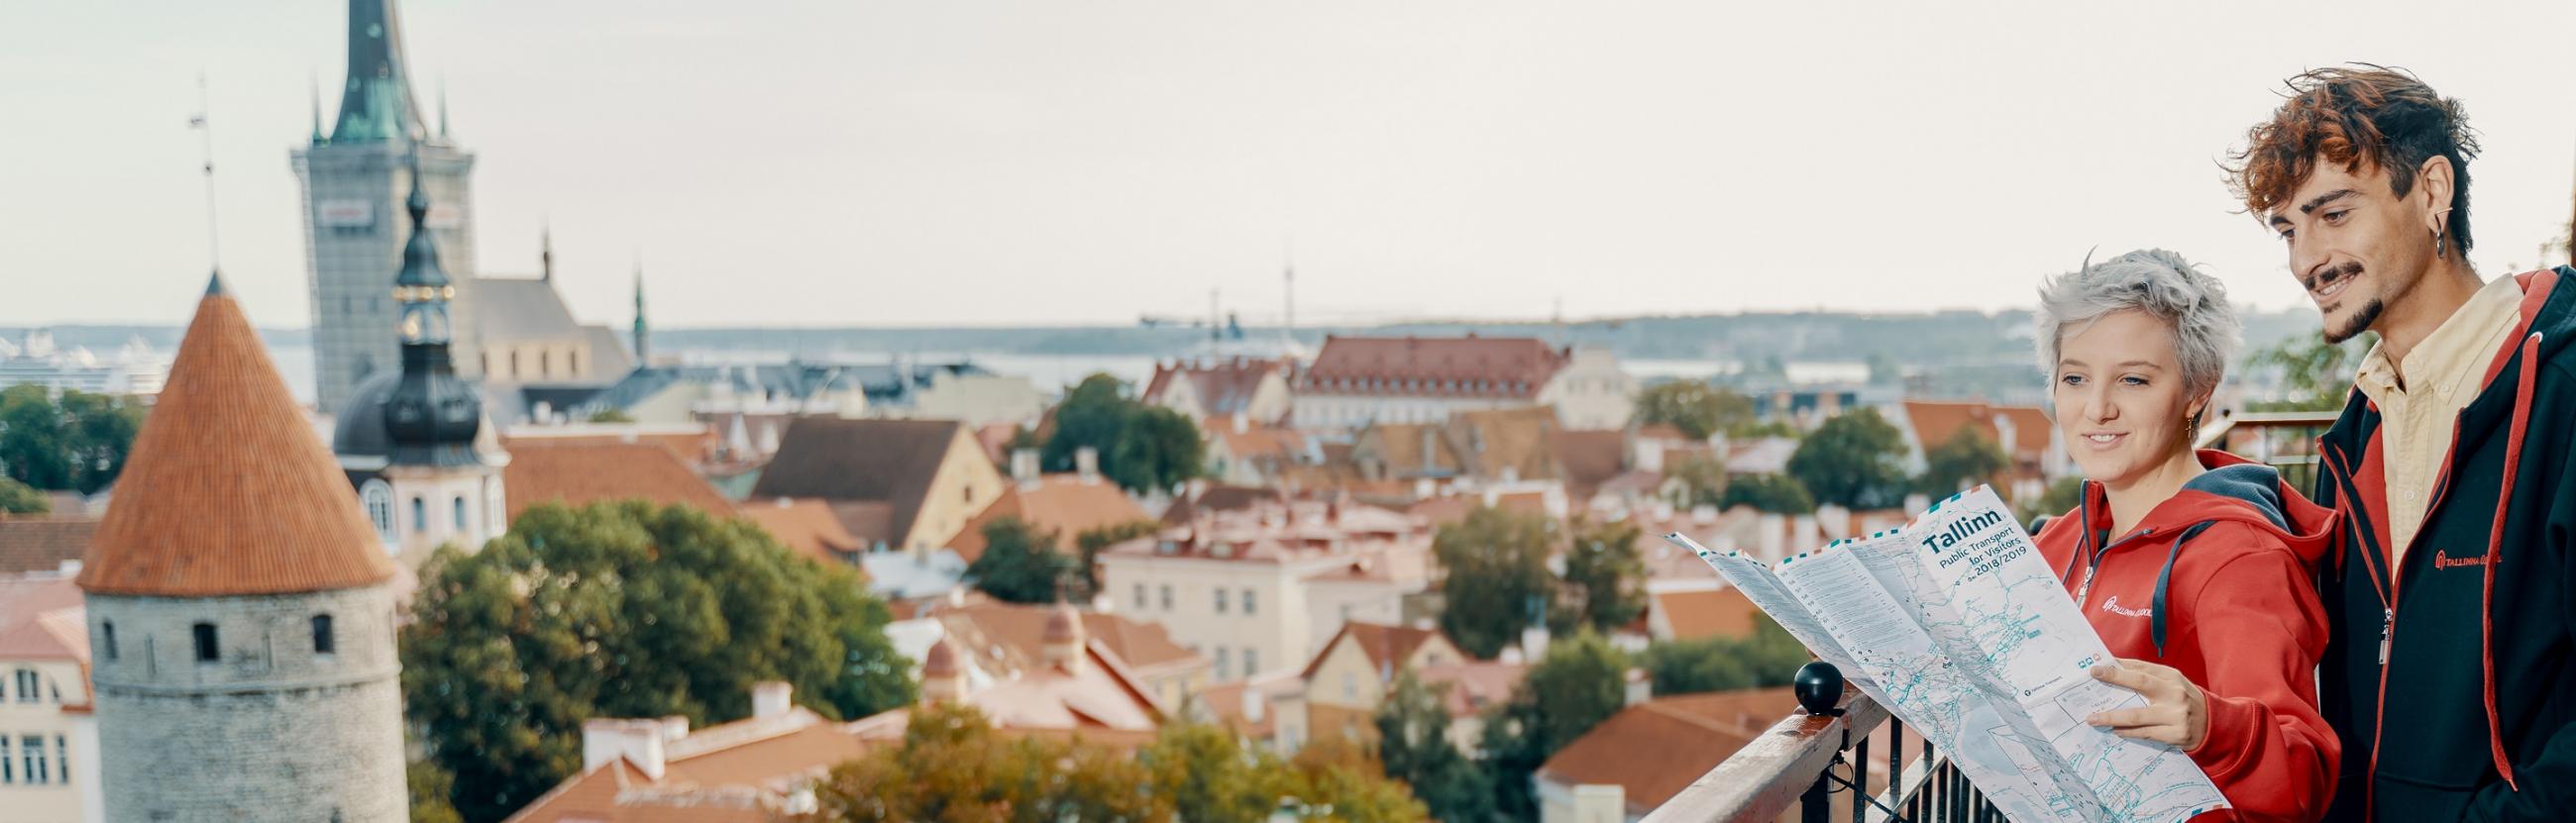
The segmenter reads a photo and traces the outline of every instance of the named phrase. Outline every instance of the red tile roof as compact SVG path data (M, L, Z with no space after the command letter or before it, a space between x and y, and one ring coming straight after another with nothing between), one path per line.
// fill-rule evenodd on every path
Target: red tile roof
M986 544L982 529L988 523L1006 516L1014 517L1058 536L1060 550L1073 551L1075 538L1084 531L1130 522L1153 520L1114 483L1097 476L1088 481L1075 474L1046 475L1029 484L1007 481L1001 495L965 524L949 547L969 563L981 557Z
M1472 661L1422 666L1414 673L1421 682L1432 685L1445 685L1441 697L1452 718L1483 716L1489 708L1507 702L1512 691L1526 677L1528 666L1522 662Z
M978 640L1004 644L1004 651L1027 665L1042 659L1045 629L1054 606L1012 604L986 600L962 606L935 606L930 615L947 620L963 620L971 623L976 631L955 636L960 643ZM1171 666L1207 665L1206 659L1171 640L1164 625L1131 620L1114 614L1083 612L1080 621L1088 638L1117 657L1124 664L1139 671ZM990 651L975 648L974 652L990 656Z
M1210 363L1177 362L1167 365L1159 363L1141 398L1147 403L1158 403L1176 380L1188 380L1199 402L1200 408L1210 420L1224 418L1248 409L1262 384L1271 373L1285 369L1282 361L1238 358Z
M1946 443L1964 429L1973 429L2017 461L2038 460L2050 448L2052 425L2044 409L2028 406L2005 406L1976 401L1909 400L1904 401L1905 413L1913 425L1918 442L1927 450ZM1997 416L2008 420L2014 429L2013 442L2007 443L1996 421Z
M1382 672L1404 668L1411 656L1425 644L1440 636L1439 631L1352 621L1344 624L1340 631L1319 650L1300 674L1301 678L1311 679L1336 646L1346 641L1357 644L1374 668Z
M30 517L0 517L0 575L57 571L64 561L78 561L83 559L100 521L94 518L38 516Z
M13 627L0 630L0 660L71 660L86 665L91 661L91 655L85 622L85 609L77 606L44 613Z
M820 416L797 417L787 430L774 457L756 481L752 497L806 497L832 500L838 512L844 502L883 503L883 512L866 512L867 520L844 516L845 527L856 537L894 542L907 538L936 477L947 464L956 440L972 437L961 422L945 420L857 419Z
M1316 359L1297 382L1300 394L1333 394L1531 398L1571 359L1567 353L1535 338L1488 338L1471 335L1454 338L1328 336Z
M1630 815L1659 807L1699 777L1736 752L1798 705L1789 687L1770 688L1661 698L1621 710L1555 754L1538 770L1537 778L1566 786L1605 784L1622 786Z
M719 519L736 515L735 506L689 467L682 457L660 443L585 442L536 444L522 439L503 472L508 512L513 521L530 506L548 502L574 507L594 502L639 499L658 504L680 504L695 507Z
M703 424L691 424L693 428L681 431L669 426L648 427L638 424L576 424L571 426L533 427L513 431L502 438L503 448L514 454L521 449L565 445L656 444L665 446L686 461L701 463L712 461L723 444L722 438Z
M868 548L867 544L849 533L829 505L823 501L810 499L777 498L772 500L749 500L739 506L741 513L759 525L781 543L815 560L839 564L850 562L846 556L861 553Z
M90 593L178 597L278 594L376 585L393 578L394 569L342 472L299 408L250 323L231 296L212 290L202 301L175 355L168 381L134 443L111 504L90 545L78 583Z
M1713 637L1741 638L1750 636L1755 628L1759 611L1739 589L1730 586L1723 589L1657 592L1650 595L1652 608L1658 610L1673 633L1672 639L1685 640Z
M1552 442L1555 459L1561 467L1570 498L1576 500L1589 500L1603 484L1620 475L1625 468L1628 446L1628 433L1621 430L1563 430L1555 433Z

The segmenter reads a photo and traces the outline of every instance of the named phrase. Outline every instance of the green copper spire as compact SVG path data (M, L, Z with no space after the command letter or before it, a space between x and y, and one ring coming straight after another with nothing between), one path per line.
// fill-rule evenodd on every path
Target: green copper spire
M337 122L328 140L335 143L416 140L424 136L421 117L409 86L394 0L350 0L347 79Z
M634 303L633 346L637 367L649 366L649 333L646 317L646 303L639 255L634 274Z

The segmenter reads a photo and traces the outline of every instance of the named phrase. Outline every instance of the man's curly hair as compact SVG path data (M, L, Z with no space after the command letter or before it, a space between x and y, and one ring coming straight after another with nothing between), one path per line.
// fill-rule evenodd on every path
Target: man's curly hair
M2447 224L2451 240L2464 253L2471 248L2468 160L2479 152L2475 133L2467 126L2463 109L2458 100L2443 97L2407 71L2369 64L2311 70L2287 81L2286 100L2270 119L2249 129L2246 147L2230 156L2229 185L2248 210L2259 218L2281 208L2322 162L2335 163L2356 174L2367 165L2388 170L2393 193L2401 198L2411 191L2416 171L2429 157L2440 156L2450 159L2454 183Z

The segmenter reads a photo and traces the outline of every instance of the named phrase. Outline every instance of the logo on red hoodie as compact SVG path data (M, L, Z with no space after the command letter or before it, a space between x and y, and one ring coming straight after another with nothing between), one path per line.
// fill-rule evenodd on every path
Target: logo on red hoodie
M2445 551L2437 551L2434 563L2437 570L2454 568L2477 567L2485 566L2487 562L2487 557L2483 555L2470 558L2450 558Z
M2102 609L2108 612L2136 618L2147 618L2152 616L2152 609L2136 609L2120 607L2117 602L2117 595L2113 595L2102 603Z

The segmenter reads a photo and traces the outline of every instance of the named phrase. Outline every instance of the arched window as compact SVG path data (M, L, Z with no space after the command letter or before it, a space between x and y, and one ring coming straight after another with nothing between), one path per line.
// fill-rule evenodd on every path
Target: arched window
M316 654L335 654L336 647L331 614L319 614L311 618L313 649Z
M425 499L419 496L414 496L411 500L412 518L414 522L415 533L426 533L426 516Z
M363 507L380 540L391 543L397 536L394 514L393 498L389 485L379 479L369 479L360 489Z
M218 662L219 658L218 637L215 625L208 622L199 622L192 625L196 660L202 663Z
M452 497L452 514L453 526L457 532L461 533L467 528L467 507L465 498L461 495Z

